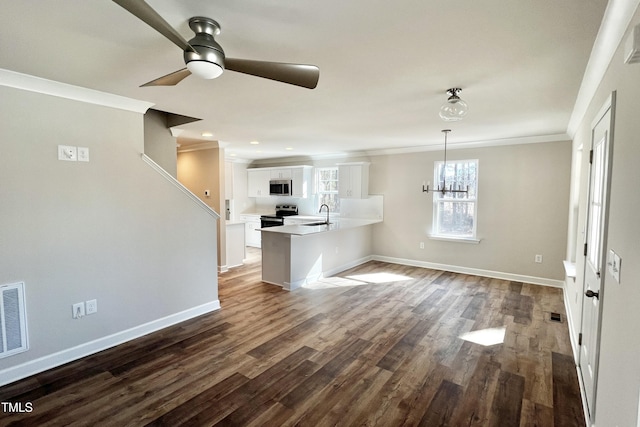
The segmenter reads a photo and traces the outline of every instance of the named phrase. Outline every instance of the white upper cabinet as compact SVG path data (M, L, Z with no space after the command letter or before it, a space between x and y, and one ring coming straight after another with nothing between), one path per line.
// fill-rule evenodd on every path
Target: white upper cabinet
M311 174L312 166L304 165L306 166L298 166L275 168L261 168L247 169L248 177L248 197L264 197L269 196L269 181L277 179L291 179L292 183L292 193L291 197L302 198L308 197L311 193L312 182L311 181Z
M248 197L264 197L269 196L269 181L271 178L270 170L262 168L255 169L247 169L248 177Z
M292 182L292 197L301 198L307 198L311 193L311 188L312 184L310 176L312 167L310 166L303 166L290 169Z
M270 178L273 179L291 179L292 177L292 169L272 169L270 172Z
M339 198L368 198L369 172L369 162L355 162L353 163L342 163L338 164L339 172Z

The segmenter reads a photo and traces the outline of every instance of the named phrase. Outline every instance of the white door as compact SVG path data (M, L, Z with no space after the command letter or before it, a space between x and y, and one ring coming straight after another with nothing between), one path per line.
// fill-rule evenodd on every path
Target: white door
M614 93L592 128L592 146L586 236L584 281L583 288L584 292L582 308L583 312L581 329L582 339L579 358L579 366L590 418L594 420L594 409L598 368L598 355L600 332L600 313L605 269L604 260L607 217L607 200L610 169L609 165L611 145L612 113L615 97Z

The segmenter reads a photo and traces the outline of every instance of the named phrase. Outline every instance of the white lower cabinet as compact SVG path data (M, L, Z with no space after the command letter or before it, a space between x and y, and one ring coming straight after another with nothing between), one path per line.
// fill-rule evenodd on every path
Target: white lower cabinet
M246 224L234 222L226 222L226 263L229 269L243 264L243 261L246 257L245 250L246 242L245 235L246 229L245 231Z
M240 215L240 220L245 222L245 242L246 246L261 248L261 232L258 230L261 228L260 215Z

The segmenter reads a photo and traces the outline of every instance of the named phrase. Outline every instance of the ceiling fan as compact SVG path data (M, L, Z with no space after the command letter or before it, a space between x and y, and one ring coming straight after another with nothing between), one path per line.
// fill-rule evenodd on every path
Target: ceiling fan
M112 0L116 3L153 28L183 50L186 68L177 71L143 84L142 86L168 86L175 85L191 74L207 79L212 79L221 75L225 69L268 79L312 89L316 87L319 79L319 70L317 66L311 65L273 62L231 58L227 58L221 46L216 42L214 37L220 33L220 26L215 20L205 17L194 17L189 20L189 26L195 32L195 37L187 41L150 6L143 0Z

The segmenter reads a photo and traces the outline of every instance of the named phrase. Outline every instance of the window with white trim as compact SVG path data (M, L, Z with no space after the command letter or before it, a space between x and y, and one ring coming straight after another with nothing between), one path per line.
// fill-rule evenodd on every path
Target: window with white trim
M476 239L477 211L477 199L478 160L460 160L456 161L447 161L446 168L443 162L435 162L434 173L434 179L435 183L433 192L434 204L432 236L459 239ZM467 190L467 192L436 191L444 186L449 190Z
M339 177L338 172L338 167L325 167L323 168L316 168L316 177L318 201L318 205L325 204L329 205L330 212L335 213L339 212L339 206L340 200L338 194L338 181Z

